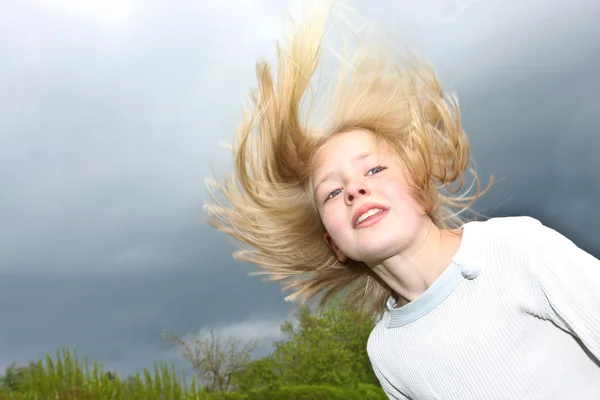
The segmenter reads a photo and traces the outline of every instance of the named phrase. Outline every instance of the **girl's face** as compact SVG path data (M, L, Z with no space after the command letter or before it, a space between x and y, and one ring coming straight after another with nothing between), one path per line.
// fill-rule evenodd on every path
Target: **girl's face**
M374 265L401 253L410 246L428 220L427 215L409 193L402 167L396 155L382 144L378 144L373 134L367 131L357 130L334 135L315 154L315 169L312 177L316 204L326 230L325 239L335 252L339 260L343 262L348 258Z

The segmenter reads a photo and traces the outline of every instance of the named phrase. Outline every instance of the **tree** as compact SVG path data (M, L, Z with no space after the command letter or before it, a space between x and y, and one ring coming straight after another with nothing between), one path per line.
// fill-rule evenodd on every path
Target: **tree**
M275 357L282 365L283 378L286 383L293 384L324 384L340 386L351 386L360 382L371 383L375 379L366 350L366 344L370 333L373 327L373 321L366 318L359 312L342 308L341 303L334 303L320 315L313 313L309 307L302 307L298 312L296 326L290 320L282 325L282 332L287 336L287 340L276 343Z
M325 319L335 341L343 343L344 348L352 354L351 361L353 373L359 382L379 385L379 381L373 371L366 347L369 336L375 326L376 320L367 316L366 314L356 309L344 309L341 303L337 302L327 309L320 318Z
M232 381L238 390L245 391L256 389L263 389L267 388L275 391L281 383L281 370L280 365L274 358L272 354L263 358L251 361L248 365L247 368L234 375Z
M251 361L252 353L257 348L257 341L253 340L244 344L238 339L234 337L223 338L221 334L215 329L210 329L207 335L203 336L196 332L192 334L190 338L185 338L173 332L168 332L163 335L164 339L177 347L183 356L191 365L193 369L206 385L207 392L226 392L235 388L232 380L233 376L245 370Z
M28 366L20 366L15 362L14 362L6 368L4 376L0 380L0 387L4 387L10 391L17 391L23 388L23 387L27 381L31 376L35 368L35 363L32 363Z
M349 387L362 383L379 384L373 372L366 348L367 341L375 321L359 311L343 308L340 302L333 304L320 315L313 313L309 307L302 307L296 315L296 321L287 321L280 327L285 339L274 344L275 352L264 359L253 361L246 370L239 374L235 378L241 389L247 390L280 385L328 385Z

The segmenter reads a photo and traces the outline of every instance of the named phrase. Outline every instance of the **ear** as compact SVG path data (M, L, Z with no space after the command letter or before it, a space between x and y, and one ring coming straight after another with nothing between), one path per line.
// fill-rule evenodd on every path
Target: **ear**
M332 249L335 253L337 257L340 262L345 262L348 258L339 248L335 243L331 237L326 231L324 234L324 238L326 242Z

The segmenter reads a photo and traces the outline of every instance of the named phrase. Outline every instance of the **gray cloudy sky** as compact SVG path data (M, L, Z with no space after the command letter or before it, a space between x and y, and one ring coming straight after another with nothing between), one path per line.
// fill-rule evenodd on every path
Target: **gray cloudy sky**
M0 369L14 361L24 363L64 345L125 374L152 365L154 360L168 360L186 366L158 337L164 328L184 332L214 326L241 337L260 336L266 352L292 307L284 301L279 286L246 275L254 268L231 260L231 242L202 223L202 197L207 195L203 181L213 164L221 171L230 163L216 142L230 139L238 120L246 91L254 85L254 62L261 57L273 58L287 2L271 0L184 1L78 0L0 0L0 224L0 322ZM362 0L351 3L362 15L417 46L433 61L448 89L458 93L477 165L483 177L493 172L499 182L479 208L490 215L529 214L562 231L591 253L600 256L600 207L599 152L600 78L600 1L524 0L437 0L407 1Z

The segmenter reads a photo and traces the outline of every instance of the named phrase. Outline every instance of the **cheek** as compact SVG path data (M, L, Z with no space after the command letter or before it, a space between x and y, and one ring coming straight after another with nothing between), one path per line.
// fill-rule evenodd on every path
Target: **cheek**
M340 234L346 217L343 213L337 212L333 206L323 212L322 222L325 228L330 235L334 237Z
M385 191L387 196L395 206L397 211L402 214L415 214L419 215L424 214L423 208L419 204L412 196L409 191L407 187L394 185L389 185Z

